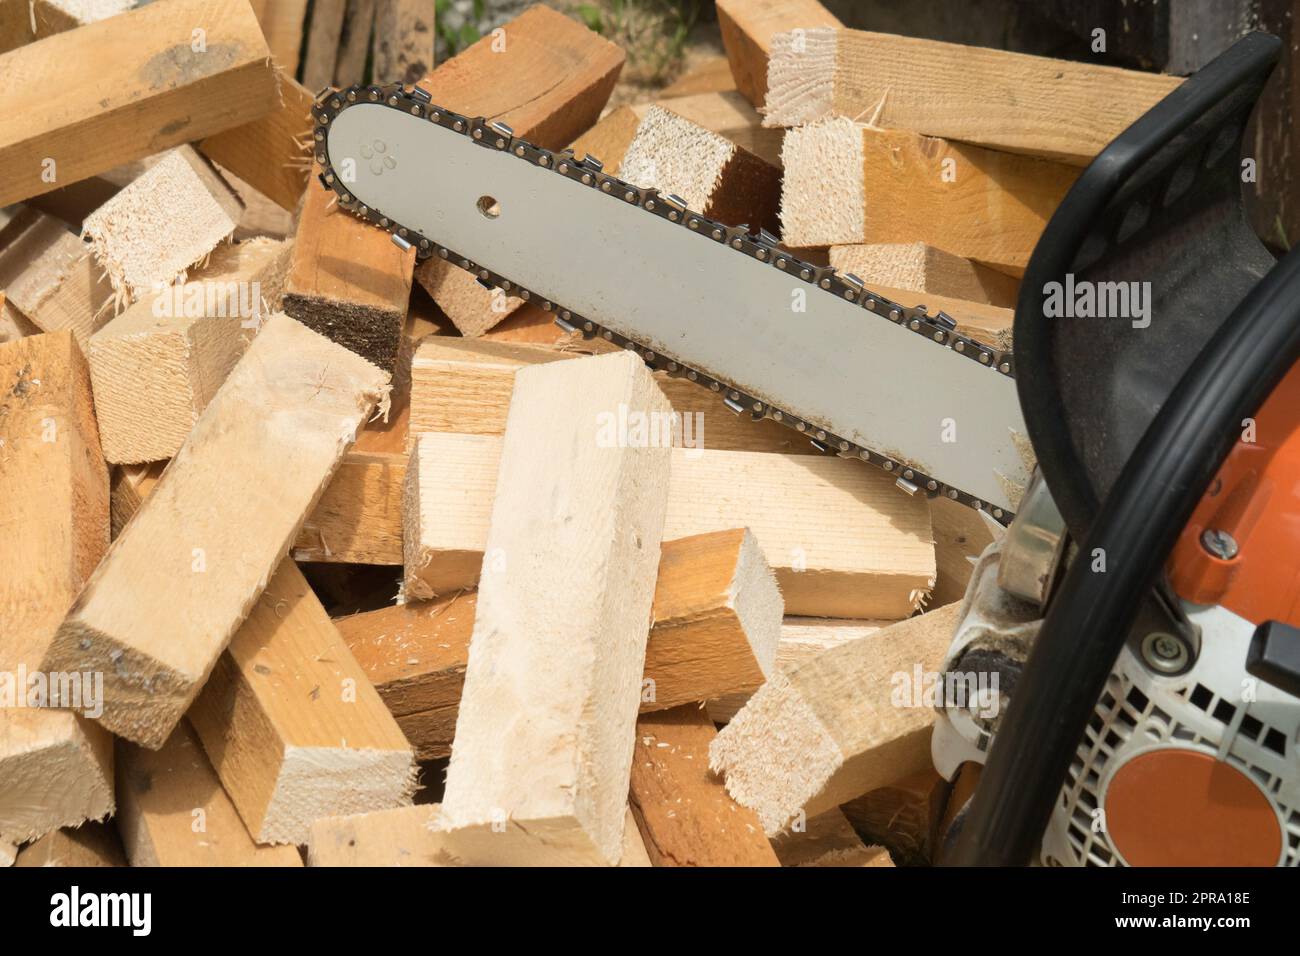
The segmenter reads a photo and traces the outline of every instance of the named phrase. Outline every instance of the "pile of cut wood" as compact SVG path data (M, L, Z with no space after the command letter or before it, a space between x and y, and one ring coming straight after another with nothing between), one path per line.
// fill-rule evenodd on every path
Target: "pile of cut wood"
M444 108L499 120L536 145L600 157L605 169L727 222L761 224L806 258L855 273L886 297L946 309L968 333L1006 348L1019 276L1040 231L1083 164L1176 80L845 29L814 0L717 0L727 57L681 79L656 102L607 109L624 51L551 7L534 7L449 62L432 68L431 4L393 0L292 2L0 0L0 645L0 860L26 865L887 865L930 858L949 792L929 763L933 709L898 702L895 676L940 668L973 561L994 534L975 511L902 493L889 475L818 451L792 429L735 418L709 390L651 372L637 356L566 334L549 313L434 258L423 262L338 206L311 176L311 107L317 88L361 81L369 58L374 83L417 81ZM623 408L696 424L677 445L600 439L597 422Z

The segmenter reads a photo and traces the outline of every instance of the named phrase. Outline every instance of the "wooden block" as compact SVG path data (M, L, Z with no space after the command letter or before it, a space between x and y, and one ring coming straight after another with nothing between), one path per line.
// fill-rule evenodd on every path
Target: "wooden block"
M258 325L276 299L289 251L287 241L253 240L237 244L222 244L213 253L207 265L185 283L142 298L92 336L87 349L105 458L111 463L142 463L171 458L180 448L203 411L244 352Z
M150 5L30 44L0 57L0 88L5 89L6 111L0 118L0 207L25 199L154 153L257 119L273 107L275 82L268 48L247 0L214 5L206 0L176 0ZM202 23L206 49L195 51L193 30ZM55 162L53 179L46 159Z
M520 372L500 460L500 476L486 549L506 558L481 581L469 659L442 809L449 835L506 819L537 839L530 863L558 858L617 864L621 857L633 738L668 490L669 453L665 448L605 446L591 427L597 413L623 404L647 414L670 409L643 363L634 355L616 354ZM461 845L469 860L487 863L514 857L487 837ZM558 567L588 587L556 589L550 577ZM546 399L558 393L571 397L561 404ZM543 448L566 448L565 455L546 454ZM538 499L552 503L543 513L535 509Z
M347 0L313 0L310 9L310 18L306 28L306 36L302 64L302 81L304 86L314 93L331 84L335 70Z
M202 153L233 173L282 208L291 212L296 210L308 181L311 166L312 94L289 75L280 71L277 75L279 97L277 107L257 120L207 137L197 145Z
M641 188L658 188L661 193L679 195L690 209L729 224L748 223L777 233L781 186L781 170L759 158L751 152L661 106L653 106L647 111L620 165L619 177Z
M434 62L434 3L430 0L378 0L374 15L373 82L380 84L398 82L407 85L417 83L432 69Z
M134 301L159 290L206 256L235 231L243 206L234 192L209 163L188 146L169 152L85 220L82 233L89 240L98 261L121 300Z
M831 265L841 272L857 274L869 287L882 286L935 294L1014 310L1020 283L1012 277L922 242L833 245L829 253Z
M115 830L106 823L91 822L76 828L64 828L49 833L23 848L18 854L14 867L123 867L127 865L120 841Z
M929 864L950 785L932 768L925 768L891 784L862 795L843 805L842 812L858 832L867 834L870 839L889 846L907 863Z
M834 118L787 131L784 143L785 182L781 210L783 242L798 246L910 242L918 240L1005 271L1023 270L1046 223L1077 176L1077 169L1061 164L922 136L909 131L873 129L846 118Z
M284 74L291 77L297 75L303 36L303 29L310 0L252 0L253 9L261 27L275 63Z
M103 730L72 711L21 705L29 703L48 705L54 700L28 701L26 680L17 687L21 668L29 672L74 669L40 667L58 625L108 546L108 473L100 452L86 364L70 332L36 335L0 345L0 527L6 542L0 553L0 655L10 693L21 696L0 708L0 834L12 842L22 843L56 829L104 817L114 810L111 738ZM83 711L93 712L95 702L82 698Z
M670 539L738 527L750 527L777 576L788 613L842 617L899 619L913 612L932 586L935 570L927 501L906 496L883 474L846 459L812 456L675 448L666 534ZM405 482L404 543L409 594L443 594L474 585L484 561L487 521L496 485L501 442L492 436L427 433L417 439Z
M894 697L901 673L910 682L916 667L925 673L938 672L956 626L959 605L952 605L897 623L864 640L853 641L819 655L788 674L775 674L719 734L710 751L710 769L725 775L727 790L739 803L756 810L769 836L786 830L802 811L808 819L858 796L930 766L929 736L936 716L932 706L897 706Z
M956 321L958 331L1003 350L1011 350L1013 336L1014 310L966 300L955 299L929 292L919 293L913 290L896 289L888 286L872 286L872 290L894 301L909 305L926 304L932 313L943 311L947 313Z
M0 53L4 53L40 39L124 12L134 6L134 0L0 0Z
M303 864L295 846L259 846L253 841L187 721L180 721L162 748L155 751L119 741L117 754L118 830L131 866L252 866L299 867Z
M724 55L709 56L659 92L660 99L667 99L704 93L723 92L736 90L736 84L731 72L730 63Z
M161 746L208 676L216 660L251 607L387 383L387 374L279 313L268 321L209 405L153 493L112 546L67 617L45 656L44 669L105 671L103 725L120 736L151 747Z
M430 72L419 84L431 93L434 104L470 116L482 115L508 124L517 136L554 151L565 147L597 122L626 59L622 49L572 19L539 3Z
M303 324L349 348L385 370L394 370L408 307L415 250L400 251L386 234L338 207L333 193L314 186L307 190L295 240L294 253L284 292L284 310Z
M348 0L342 24L339 47L335 64L333 84L337 89L364 82L365 70L371 50L371 39L375 24L375 14L376 0Z
M948 499L937 498L931 500L931 519L935 542L937 574L935 587L930 598L931 604L936 607L962 600L975 565L975 560L994 539L994 533L980 513Z
M283 561L190 709L189 719L226 790L257 843L305 844L315 819L408 805L416 784L412 749L291 558Z
M783 619L777 646L775 670L786 675L819 654L848 642L865 638L894 622L802 617L790 616ZM741 689L708 700L707 707L710 718L717 724L727 724L752 696L753 689Z
M894 867L889 852L880 846L866 846L839 808L833 809L813 817L797 830L792 829L773 838L772 847L782 866L793 867Z
M313 823L307 851L309 866L344 867L390 867L457 866L463 864L451 854L454 848L440 831L441 807L435 804L318 820ZM629 808L625 813L623 851L619 867L647 867L651 864Z
M71 331L82 345L111 315L112 289L91 255L90 249L61 221L44 213L25 211L9 226L7 243L0 250L0 289L4 290L7 299L0 306L0 316L5 316L13 331L25 333Z
M708 771L708 750L717 733L706 712L697 703L639 717L636 727L636 742L631 771L631 807L653 866L780 866L754 812L741 807L730 798L721 782Z
M736 86L755 107L763 107L766 98L768 81L768 60L775 34L799 29L807 31L813 28L840 26L840 21L816 0L719 0L717 10L722 39Z
M1182 82L1182 78L909 37L829 27L776 36L772 42L764 123L775 126L795 126L831 116L870 119L874 125L959 140L1000 150L1043 156L1085 166L1107 144Z
M742 529L681 539L663 544L652 611L653 624L647 644L640 708L642 714L708 699L733 690L748 694L759 686L774 663L781 626L781 596L752 535ZM476 611L476 595L469 592L427 603L407 603L339 619L336 623L348 646L423 760L449 756Z
M407 470L406 454L349 451L294 539L292 554L295 560L384 565L402 565L402 492Z
M461 334L468 338L477 338L501 322L523 304L522 298L506 294L501 288L488 289L483 287L473 275L450 262L437 257L430 257L423 262L414 270L416 279Z
M515 372L522 367L581 357L579 352L523 344L433 336L420 343L412 360L411 435L429 431L498 435L503 432ZM780 452L810 455L819 453L797 433L773 421L754 422L734 414L719 401L717 395L687 380L658 373L655 378L678 414L674 442L697 452L706 449Z
M721 136L779 169L782 163L781 150L784 131L780 129L764 128L760 115L745 97L732 90L712 93L702 93L661 101L660 105L685 119ZM630 108L638 117L643 118L655 104L638 104Z
M16 209L38 210L62 220L79 234L83 223L91 214L146 171L162 154L127 163L86 179L66 185L30 199Z
M583 157L591 156L601 161L605 170L612 175L618 174L623 158L634 137L642 116L633 107L625 105L613 109L571 144L576 156Z

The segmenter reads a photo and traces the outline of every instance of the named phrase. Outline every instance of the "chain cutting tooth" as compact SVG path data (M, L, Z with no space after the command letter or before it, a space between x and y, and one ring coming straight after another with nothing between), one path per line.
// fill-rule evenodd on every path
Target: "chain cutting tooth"
M317 93L312 109L317 150L322 187L337 193L340 203L355 215L388 228L394 243L404 250L415 247L418 259L436 256L460 266L489 288L502 287L527 302L539 298L545 311L553 312L556 324L569 333L579 332L586 338L599 337L639 354L650 366L721 393L726 406L738 415L748 411L755 422L769 418L805 435L817 450L874 464L895 476L898 487L909 494L940 495L987 513L1005 525L1014 516L896 461L880 455L722 383L717 379L575 313L481 266L360 201L343 188L328 160L328 129L340 112L358 103L376 103L411 114L537 166L550 169L628 204L633 204L754 259L773 266L828 293L857 304L876 315L989 368L991 373L1014 377L1014 356L959 334L957 321L942 310L932 317L924 305L906 307L868 289L861 277L804 261L781 247L777 238L763 229L752 230L747 224L732 227L690 210L682 196L641 188L605 173L602 162L589 155L578 161L570 148L556 153L515 137L512 127L500 121L466 117L433 104L430 92L421 87L392 84L386 87L356 85L340 91L327 87Z

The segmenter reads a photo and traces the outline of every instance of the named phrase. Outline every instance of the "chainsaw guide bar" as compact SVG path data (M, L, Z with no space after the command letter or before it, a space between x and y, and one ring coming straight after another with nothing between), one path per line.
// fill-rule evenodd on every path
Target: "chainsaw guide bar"
M440 109L422 89L393 86L321 91L314 106L314 153L323 186L335 192L342 208L391 232L394 242L424 259L435 255L473 274L484 285L541 305L561 327L637 352L651 368L686 378L719 394L731 412L779 421L807 437L817 449L880 466L905 492L947 497L1009 524L1034 465L1014 383L1013 356L960 334L950 316L900 304L867 290L859 277L799 260L765 231L726 225L689 210L683 200L606 175L598 159L539 148L516 137L507 125ZM690 290L694 276L710 284L706 312ZM557 272L576 277L583 285L554 295ZM738 347L736 337L746 331L759 348ZM922 383L942 377L945 387L931 390ZM878 321L862 322L861 311L872 312ZM950 436L960 420L960 444ZM724 275L741 269L739 281Z

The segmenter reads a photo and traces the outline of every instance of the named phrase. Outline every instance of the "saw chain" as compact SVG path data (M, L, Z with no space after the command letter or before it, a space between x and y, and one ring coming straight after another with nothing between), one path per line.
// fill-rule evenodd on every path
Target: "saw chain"
M331 162L327 142L329 126L350 106L365 104L384 106L465 137L485 149L503 153L572 181L575 187L588 189L712 240L750 261L755 269L776 269L806 283L811 293L842 298L883 321L907 329L938 349L948 350L1009 379L1015 375L1012 353L994 348L956 331L957 322L943 311L931 314L925 305L906 306L867 289L861 278L802 260L785 249L765 230L722 223L691 210L680 197L629 183L605 172L600 161L592 156L577 157L572 150L550 151L518 138L506 124L481 117L468 117L435 105L426 90L395 85L321 90L314 104L313 152L322 186L334 192L341 208L391 233L394 243L404 249L414 248L418 260L436 256L474 275L481 285L540 305L564 331L599 338L638 354L650 368L689 380L716 393L733 413L782 423L808 439L817 451L866 462L885 470L906 493L946 498L984 512L1004 525L1014 516L1009 509L992 505L919 469L899 455L885 454L834 433L825 425L764 400L730 383L598 322L468 258L355 196L349 189L349 178Z

